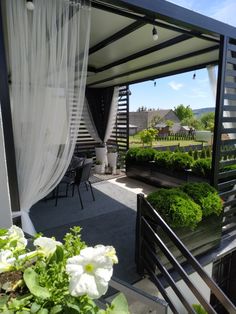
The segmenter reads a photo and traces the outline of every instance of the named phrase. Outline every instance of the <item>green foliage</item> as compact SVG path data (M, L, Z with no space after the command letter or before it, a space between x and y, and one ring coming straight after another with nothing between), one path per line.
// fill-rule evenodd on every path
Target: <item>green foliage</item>
M140 148L136 154L136 160L139 161L153 161L156 153L156 150L151 148Z
M193 153L193 157L195 161L196 160L199 158L199 153L197 149L195 149Z
M97 313L100 314L116 314L129 313L128 305L127 301L125 297L122 293L120 293L112 300L111 305L107 310L101 310Z
M206 152L205 148L203 148L200 153L200 158L204 159L205 157L206 159Z
M189 118L185 118L181 121L181 125L184 126L188 126L194 128L195 130L199 130L203 129L203 127L201 121L195 118L195 117L191 117Z
M208 312L206 312L204 308L199 304L194 304L192 305L197 314L208 314Z
M154 208L158 211L168 224L172 227L188 227L192 229L196 228L197 224L201 221L202 217L200 206L195 203L188 195L180 190L181 189L175 188L177 189L161 189L155 192L150 193L147 197L147 199Z
M196 174L197 175L207 178L209 178L211 173L211 165L212 161L211 158L207 158L203 159L199 159L195 161L194 162L192 168L192 172Z
M212 152L211 148L209 145L206 149L206 156L207 158L211 158Z
M148 128L150 129L145 129L139 132L139 136L144 146L144 144L150 144L152 147L152 143L155 139L158 133L158 131L157 130L153 128Z
M212 214L220 215L223 205L222 201L217 192L214 188L207 183L187 183L180 188L191 197L197 204L201 206L202 212L204 217L208 216Z
M192 157L193 157L193 150L190 146L189 152L188 150L188 154Z
M174 111L177 116L179 119L181 121L188 118L189 120L189 118L193 118L193 112L191 108L189 107L191 106L185 106L182 104L181 104L176 107L175 107Z
M169 128L170 129L173 127L174 123L172 120L166 120L165 123Z
M181 152L179 152L171 155L170 160L170 165L173 170L181 170L190 169L192 164L193 164L193 159L189 154Z
M210 113L206 113L202 115L200 121L201 119L202 126L203 124L204 129L208 130L212 132L214 129L215 117L215 113L213 112L208 112Z
M126 153L126 161L132 161L136 160L136 156L138 152L140 149L141 148L135 147L134 148L130 148Z
M156 152L155 158L154 159L157 166L161 168L168 168L170 164L170 158L173 153L168 150L166 151L160 151Z

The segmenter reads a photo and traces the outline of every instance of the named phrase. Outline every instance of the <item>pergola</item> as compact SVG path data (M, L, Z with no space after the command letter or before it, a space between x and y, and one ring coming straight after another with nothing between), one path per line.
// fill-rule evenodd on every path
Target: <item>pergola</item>
M218 78L216 104L215 127L213 150L213 173L212 182L220 191L224 197L230 196L225 205L231 205L231 212L233 216L236 202L235 198L236 190L234 189L236 170L225 172L220 172L222 152L222 146L230 145L233 151L236 141L235 136L236 132L234 112L236 111L236 95L235 91L236 63L236 28L162 0L143 1L139 0L92 0L91 36L90 41L87 84L88 88L101 88L113 86L121 86L199 69L218 64ZM1 16L0 31L0 96L2 115L3 134L2 145L5 153L7 177L3 184L9 188L11 210L18 210L18 192L16 176L16 168L8 83L8 76L4 43L4 34L2 26L4 20ZM154 41L152 37L153 26L157 26L158 40ZM230 134L230 138L226 140L221 139L224 133ZM223 165L234 164L235 160L225 161ZM234 219L230 219L228 223L232 226Z

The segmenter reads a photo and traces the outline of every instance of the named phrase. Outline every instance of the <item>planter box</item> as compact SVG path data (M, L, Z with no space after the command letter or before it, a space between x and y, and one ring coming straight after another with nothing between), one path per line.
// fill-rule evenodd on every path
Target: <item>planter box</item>
M167 268L172 268L172 266L157 244L150 240L150 236L149 231L142 226L142 217L144 217L152 228L160 237L162 241L178 261L181 263L185 261L185 259L181 253L160 226L156 213L156 211L146 200L143 196L138 195L137 223L136 226L136 261L139 272L142 273L142 260L146 258L149 259L149 255L146 255L145 246L142 244L144 239L151 247L153 252L161 263ZM220 244L222 228L222 216L212 215L201 221L195 230L192 230L188 228L171 228L174 232L192 254L194 256L198 256L203 254L216 247ZM153 270L158 273L155 264L153 264Z
M189 182L209 182L209 180L201 177L197 176L188 170L184 171L173 171L166 169L162 169L156 166L157 165L153 162L128 161L126 164L126 176L137 179L158 187L176 187L182 184Z

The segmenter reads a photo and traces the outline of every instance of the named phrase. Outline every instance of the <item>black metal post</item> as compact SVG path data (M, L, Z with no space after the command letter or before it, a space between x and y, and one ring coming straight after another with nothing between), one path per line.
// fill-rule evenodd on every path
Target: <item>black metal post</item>
M138 194L137 197L137 207L136 226L136 231L135 236L136 234L135 241L135 260L137 268L137 272L141 275L144 275L144 266L142 260L141 254L142 238L141 225L142 221L141 219L142 213L141 215L142 202L143 194Z
M226 67L227 55L228 37L224 36L221 36L220 44L219 57L218 74L217 87L216 104L215 117L214 138L213 143L212 166L212 170L211 183L216 189L218 182L218 175L220 171L221 145L222 118L223 118L224 95L225 83Z
M14 142L12 121L10 101L8 81L8 74L6 60L4 38L3 28L2 11L1 4L0 7L0 102L2 117L2 122L4 138L5 151L7 170L9 189L11 208L12 211L19 211L20 207L18 185L17 174L15 153Z

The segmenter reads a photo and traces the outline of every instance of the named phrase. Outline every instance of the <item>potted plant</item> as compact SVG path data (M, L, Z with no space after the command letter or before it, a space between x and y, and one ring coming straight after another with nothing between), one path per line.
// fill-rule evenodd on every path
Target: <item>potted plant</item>
M108 159L108 163L112 169L113 174L115 171L116 173L117 157L118 157L117 148L115 147L109 147L108 150L107 157Z
M101 162L100 160L96 160L95 167L95 173L100 174L104 174L105 172L105 163Z
M159 214L172 229L194 256L201 254L219 245L221 235L222 211L223 203L216 190L207 183L195 183L186 183L179 188L163 189L159 189L158 191L150 193L147 197L140 202L141 206L139 209L138 219L143 216L149 223L175 257L182 263L184 260L180 252L169 238L160 227L155 220L155 212L156 210ZM169 262L159 248L156 248L156 253L162 262L166 267L170 267ZM140 242L142 238L137 232L136 241L136 245L140 247Z
M57 241L53 238L48 238L38 235L33 240L31 246L34 246L34 250L30 252L27 248L27 239L25 238L22 230L16 226L12 226L9 230L0 229L0 241L1 245L0 254L0 312L9 314L20 313L24 314L27 313L50 314L57 313L76 313L85 314L92 313L96 314L117 313L122 309L122 313L129 313L127 304L125 298L121 295L117 299L113 300L113 304L105 310L100 310L96 304L96 300L106 293L113 270L113 264L118 262L114 247L100 245L93 247L86 247L86 244L81 240L79 227L72 228L70 233L65 234L64 243ZM99 277L99 273L104 274Z

